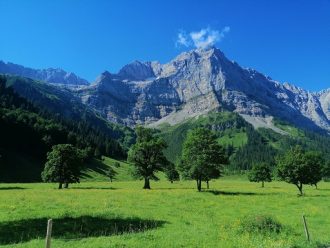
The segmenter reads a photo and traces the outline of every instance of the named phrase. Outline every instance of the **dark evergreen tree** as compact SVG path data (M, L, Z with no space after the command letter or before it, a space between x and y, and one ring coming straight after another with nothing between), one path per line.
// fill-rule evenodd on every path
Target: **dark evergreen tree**
M246 144L237 150L235 154L231 157L231 165L233 169L246 170L251 170L251 165L255 163L264 162L272 164L274 163L274 157L276 154L276 150L269 145L267 140L257 131L251 126L247 126L246 131L248 140Z
M96 147L94 151L94 156L99 159L103 158L102 157L102 154L100 148L98 147Z

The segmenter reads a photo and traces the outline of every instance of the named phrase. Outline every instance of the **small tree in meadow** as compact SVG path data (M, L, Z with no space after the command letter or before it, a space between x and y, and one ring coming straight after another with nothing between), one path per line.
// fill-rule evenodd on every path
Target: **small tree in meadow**
M143 189L150 189L150 180L158 180L158 178L155 174L156 172L165 170L169 162L168 161L163 153L163 151L167 146L163 139L154 135L152 130L142 127L137 127L136 130L137 138L137 142L131 148L128 153L128 162L134 166L134 175L144 180L144 185Z
M317 190L317 183L321 181L323 176L324 160L321 154L321 153L313 151L309 151L305 153L305 157L304 155L306 165L309 166L311 175L310 176L310 184L315 186Z
M264 182L271 182L272 180L272 171L270 167L267 163L263 162L258 163L254 164L248 176L249 181L254 182L260 182L262 183L262 187L264 187Z
M115 168L110 167L107 169L107 173L106 173L111 183L114 179L115 179L117 174L119 174L113 169Z
M179 181L180 180L180 176L173 163L169 163L169 164L165 170L165 174L168 180L172 183L175 181Z
M283 156L277 158L277 166L278 174L279 178L289 183L295 184L299 191L300 195L304 194L302 190L304 184L309 184L316 185L322 178L322 158L320 154L315 152L305 152L300 145L292 148Z
M207 129L202 128L198 128L189 132L185 141L183 145L182 157L179 166L181 171L184 178L188 178L196 180L197 186L198 191L201 191L201 182L206 180L207 184L210 179L220 178L222 171L222 165L229 163L224 150L218 143L217 138L213 132Z
M53 146L51 151L47 153L47 161L44 169L41 176L44 182L55 182L59 183L59 189L62 189L63 183L65 188L68 188L69 183L79 183L80 181L79 179L84 157L84 153L70 144L60 144Z

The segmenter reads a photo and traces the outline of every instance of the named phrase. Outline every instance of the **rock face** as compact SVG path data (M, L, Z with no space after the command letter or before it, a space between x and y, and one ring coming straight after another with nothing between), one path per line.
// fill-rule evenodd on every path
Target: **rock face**
M149 78L153 78L156 75L153 69L153 64L150 62L145 62L135 61L125 66L119 71L118 76L122 78L122 79L133 80L145 80Z
M330 90L318 93L311 93L290 84L281 84L252 69L244 69L234 62L228 60L220 50L213 47L208 49L199 49L183 53L168 63L163 65L157 62L142 62L136 61L123 67L118 74L102 73L92 85L76 90L76 94L81 97L82 101L96 110L109 120L131 126L138 124L151 124L155 125L165 122L175 124L193 116L199 115L211 111L228 110L236 112L244 116L260 118L275 117L299 126L314 129L321 129L330 131Z
M34 69L11 63L5 63L2 61L0 61L0 73L14 75L43 81L56 84L71 85L89 85L88 81L79 77L71 72L67 72L61 69L53 69L53 68L38 70L40 69Z
M317 95L319 100L321 104L321 107L323 112L326 116L329 121L330 117L330 89L329 89L322 92L321 92Z

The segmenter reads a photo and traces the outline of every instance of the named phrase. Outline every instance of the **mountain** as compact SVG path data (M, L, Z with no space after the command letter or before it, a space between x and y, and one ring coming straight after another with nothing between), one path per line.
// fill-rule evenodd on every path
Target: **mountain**
M271 163L276 155L280 155L292 146L298 144L309 150L318 150L329 160L330 136L325 134L330 132L330 89L313 93L287 83L282 84L252 69L246 69L231 61L217 48L208 48L184 52L168 63L135 61L125 66L117 73L104 72L91 84L74 87L70 84L56 84L24 77L17 76L9 71L0 76L0 127L0 163L5 172L0 180L5 181L39 181L46 154L53 144L70 143L81 148L90 147L96 156L102 154L119 158L125 157L127 150L134 141L135 135L131 127L139 124L158 128L158 133L169 143L165 155L174 163L180 156L183 142L189 130L198 127L203 127L213 130L229 155L231 163L228 169L239 170L249 169L253 163L264 161Z
M169 63L163 64L156 62L142 62L136 61L123 67L117 75L106 72L102 73L92 85L77 89L74 93L81 98L83 103L98 111L104 117L111 121L130 126L139 124L157 126L166 122L172 125L182 122L187 119L214 111L231 111L239 114L247 121L257 127L268 127L280 133L273 123L273 119L277 118L303 128L330 132L330 90L317 93L312 93L288 83L282 84L254 70L242 68L238 63L229 60L218 48L212 47L207 49L198 49L182 53Z
M13 75L30 78L35 80L39 80L55 84L72 85L76 86L83 85L89 85L88 81L79 77L71 72L67 72L63 70L58 68L56 69L52 68L44 69L34 69L15 64L11 63L6 63L0 60L0 73Z

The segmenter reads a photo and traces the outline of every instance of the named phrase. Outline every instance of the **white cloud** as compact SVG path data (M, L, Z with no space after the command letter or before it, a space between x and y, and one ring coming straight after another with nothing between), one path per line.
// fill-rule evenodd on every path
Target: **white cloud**
M218 42L219 42L224 38L226 33L230 32L230 28L231 27L227 26L220 31L218 30L214 30L210 28L201 29L200 31L196 31L190 32L188 36L185 31L181 31L179 32L176 44L179 45L183 46L188 47L192 45L196 47L197 48L206 48L214 45Z
M187 47L191 45L190 44L189 38L186 33L187 32L181 31L178 34L178 35L176 43L177 46L183 46Z

